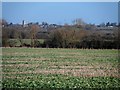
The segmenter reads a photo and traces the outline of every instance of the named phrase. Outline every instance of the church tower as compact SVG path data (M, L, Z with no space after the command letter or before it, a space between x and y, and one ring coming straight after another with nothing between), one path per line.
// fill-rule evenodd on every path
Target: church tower
M22 24L22 26L25 27L25 21L23 19Z

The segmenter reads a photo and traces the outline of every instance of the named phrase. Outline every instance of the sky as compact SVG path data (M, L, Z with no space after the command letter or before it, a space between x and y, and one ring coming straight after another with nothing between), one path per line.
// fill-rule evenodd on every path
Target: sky
M2 0L2 2L119 2L119 0Z
M22 20L24 20L27 22L25 23L34 22L38 22L40 23L44 21L44 22L60 24L66 24L64 23L72 24L72 21L78 18L80 18L85 22L87 23L98 24L105 22L118 22L118 3L116 2L2 2L2 18L9 22L16 23L22 23Z

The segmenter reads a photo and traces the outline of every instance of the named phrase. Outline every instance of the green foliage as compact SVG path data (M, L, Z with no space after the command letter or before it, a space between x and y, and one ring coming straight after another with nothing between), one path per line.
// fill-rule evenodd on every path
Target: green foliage
M33 77L35 78L28 77L24 79L8 79L4 80L3 78L3 87L6 88L118 88L120 86L119 82L120 84L120 80L119 78L107 77L90 77L92 78L84 77L73 77L61 75L53 75L49 74L51 75L40 75Z
M9 46L11 47L15 47L18 42L16 41L18 40L9 40Z
M42 46L44 42L44 40L40 39L36 40L35 41L35 45L33 46L38 47L42 47Z
M31 45L31 39L7 39L9 40L2 39L2 43L3 47L5 46L9 47L8 46L13 47L17 46L15 47L25 46L22 44ZM35 41L35 47L40 47L44 42L44 40L42 39L38 39L36 40Z

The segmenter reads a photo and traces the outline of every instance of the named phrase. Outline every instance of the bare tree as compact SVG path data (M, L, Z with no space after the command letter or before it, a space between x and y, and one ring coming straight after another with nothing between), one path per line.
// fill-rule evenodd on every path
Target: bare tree
M7 47L9 46L8 40L9 40L8 36L8 32L5 28L3 32L2 30L2 46Z
M85 26L85 22L80 18L76 18L78 19L73 20L73 24L79 26Z
M36 35L38 28L38 26L36 25L32 25L31 28L31 46L34 47L35 47L35 41L37 38L36 39Z

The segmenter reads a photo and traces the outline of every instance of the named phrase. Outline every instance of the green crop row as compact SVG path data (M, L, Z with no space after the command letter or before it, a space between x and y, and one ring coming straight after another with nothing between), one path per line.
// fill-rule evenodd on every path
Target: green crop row
M58 75L48 74L50 75L40 75L34 76L31 78L32 77L27 77L23 79L6 79L4 80L3 78L3 87L6 88L120 88L120 78L118 79L119 78L107 77L90 77L92 78L84 77L78 77Z

